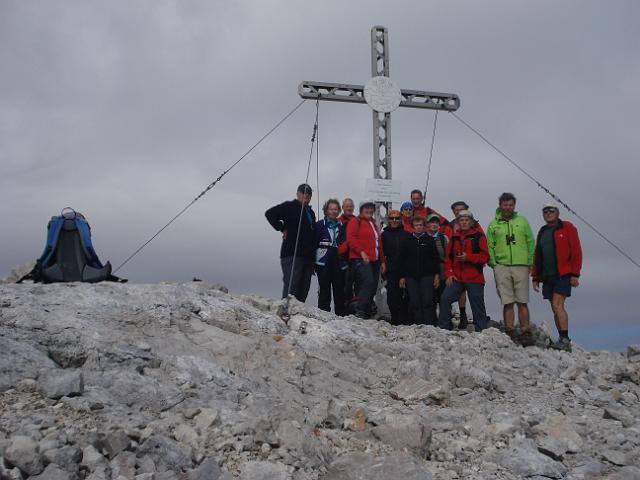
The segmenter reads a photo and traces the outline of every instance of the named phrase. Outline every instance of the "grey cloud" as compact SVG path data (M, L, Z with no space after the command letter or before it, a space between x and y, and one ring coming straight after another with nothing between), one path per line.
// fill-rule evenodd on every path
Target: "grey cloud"
M638 259L637 231L623 212L637 203L637 153L640 147L634 119L640 105L637 19L640 13L638 2L483 2L257 1L236 2L26 2L0 2L0 215L11 219L11 228L0 228L0 272L39 254L47 219L69 203L89 215L99 254L117 264L195 196L297 102L297 83L304 79L364 83L369 77L369 28L378 23L390 28L391 74L403 87L457 92L463 98L460 114ZM278 236L262 219L265 208L292 196L305 171L314 107L309 103L121 272L135 281L188 280L194 276L230 284L232 289L279 295ZM445 213L453 199L466 198L485 226L492 216L499 193L509 189L519 196L519 208L537 229L545 194L448 115L441 114L428 203ZM371 112L364 106L323 103L320 108L320 197L362 197L365 178L371 175ZM639 273L578 221L586 256L583 285L570 302L576 333L606 322L614 328L637 324L633 299ZM407 189L424 186L432 112L398 110L393 116L394 175ZM500 316L490 273L486 297L492 316ZM536 320L549 319L548 308L537 296L532 303Z

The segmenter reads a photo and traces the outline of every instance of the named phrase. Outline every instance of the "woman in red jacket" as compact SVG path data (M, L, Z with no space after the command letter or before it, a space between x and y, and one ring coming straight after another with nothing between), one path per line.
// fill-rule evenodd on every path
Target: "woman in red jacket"
M350 268L354 271L357 289L356 294L358 300L356 306L356 316L363 318L370 318L373 310L373 301L377 288L380 275L385 273L385 261L380 232L373 217L375 210L375 203L367 201L361 204L359 216L350 220L347 229L347 241L349 252Z
M439 327L452 330L451 315L451 305L459 299L462 292L466 290L472 311L475 330L480 331L488 327L484 298L484 289L485 279L483 273L484 265L489 261L489 255L486 237L480 228L474 225L474 219L472 213L466 210L458 213L459 230L453 234L447 248L445 259L446 288L442 295L439 316Z

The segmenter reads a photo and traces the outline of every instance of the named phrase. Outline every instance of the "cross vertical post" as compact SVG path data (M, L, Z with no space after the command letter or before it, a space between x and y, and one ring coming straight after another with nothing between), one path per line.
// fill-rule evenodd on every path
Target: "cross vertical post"
M374 178L383 179L392 179L391 148L391 112L378 112L372 109L373 123L373 170ZM374 26L371 30L371 78L381 76L390 77L388 42L388 30L382 26ZM376 222L381 226L391 208L390 203L376 202Z

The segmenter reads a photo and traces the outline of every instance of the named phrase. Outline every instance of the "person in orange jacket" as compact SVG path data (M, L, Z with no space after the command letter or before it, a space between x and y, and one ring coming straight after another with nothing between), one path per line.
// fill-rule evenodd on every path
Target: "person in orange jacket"
M565 299L571 296L571 289L579 286L579 279L582 267L582 249L576 227L572 223L559 219L559 208L556 204L550 203L543 206L543 217L546 223L540 230L537 236L532 274L534 291L539 291L541 282L543 286L543 298L549 301L554 315L554 319L559 333L559 340L550 346L551 348L571 352L571 341L568 335L568 315L565 309Z
M386 270L385 260L380 231L374 220L375 203L371 201L365 201L360 206L360 212L358 216L350 221L347 227L347 243L349 250L349 264L355 273L357 293L356 316L363 318L370 318L373 311L374 299L377 289L380 274L385 274Z
M483 273L484 266L489 260L489 254L486 236L478 227L473 226L474 220L472 213L465 210L458 214L460 229L452 235L451 240L447 246L447 253L445 257L445 265L446 287L441 299L439 317L439 327L452 330L451 313L451 305L459 299L462 292L466 290L472 310L475 330L480 331L488 327L484 298L484 291L485 279Z

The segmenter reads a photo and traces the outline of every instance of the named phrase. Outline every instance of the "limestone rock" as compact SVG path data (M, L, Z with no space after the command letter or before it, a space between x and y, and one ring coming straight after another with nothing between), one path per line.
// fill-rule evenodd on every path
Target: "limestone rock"
M47 466L41 474L35 476L29 477L35 480L73 480L72 475L68 471L63 469L57 465L52 463Z
M250 461L243 466L240 477L240 480L287 480L288 476L288 471L286 466L281 463L275 463L263 461Z
M567 471L566 467L561 463L553 460L547 456L539 452L533 446L526 444L514 446L498 453L494 456L495 463L499 464L514 474L525 478L537 476L558 479L563 478Z
M53 399L58 399L64 396L72 396L81 395L84 391L84 380L82 372L78 371L53 370L46 374L43 378L39 379L39 389L43 395Z
M74 471L77 470L77 466L82 459L82 451L78 445L67 445L62 447L45 451L43 454L44 463L49 464L56 464L70 471Z
M492 384L492 380L491 375L481 369L474 367L464 367L455 375L454 383L457 387L473 389L489 389Z
M616 403L612 403L604 408L604 414L603 418L608 419L618 420L622 423L624 427L630 427L636 423L636 418L625 408L621 405Z
M44 470L44 466L42 458L38 450L38 444L32 438L25 436L16 436L11 439L11 443L5 450L4 455L6 462L12 466L17 467L28 475L36 475L40 473Z
M203 461L197 468L190 470L187 474L187 480L218 480L222 474L222 470L219 466L217 461L215 461L212 457Z
M428 382L418 377L408 377L400 381L394 388L388 391L392 398L405 401L407 403L425 402L428 404L434 404L443 405L447 403L449 398L448 386L446 383L440 384L436 384Z
M617 450L610 449L606 449L602 451L602 456L604 459L612 464L619 466L623 466L627 465L627 462L624 453Z
M391 479L414 480L429 480L433 478L430 471L417 459L409 455L400 453L380 456L358 452L353 452L341 456L331 464L326 475L322 476L321 480L386 480Z
M543 422L535 426L532 430L536 438L538 449L543 453L548 455L557 460L561 460L566 452L575 453L580 451L584 442L582 438L574 429L566 416L555 416L548 418Z
M432 433L431 426L426 423L422 418L416 415L409 415L405 416L396 416L387 418L388 423L372 428L371 432L375 438L401 452L405 448L422 457L426 457L428 452Z
M614 473L606 477L606 480L640 480L640 468L632 466L627 466Z
M215 409L207 408L203 408L195 417L195 424L197 429L202 433L204 433L215 424L218 418L218 413Z
M190 447L182 445L166 436L156 435L151 437L142 444L138 450L139 455L148 455L154 462L157 469L161 471L161 469L176 471L192 468L191 451Z
M27 437L34 476L54 463L74 477L92 480L187 480L219 476L217 480L264 475L292 480L363 478L431 478L428 468L438 480L512 480L516 478L586 480L624 475L631 479L640 454L640 366L636 346L626 353L574 349L569 355L542 348L522 349L493 327L477 335L422 326L392 326L383 321L339 317L293 300L288 326L276 314L283 301L229 293L206 283L141 285L101 284L0 285L0 457L3 461L0 476L24 480L28 475L11 464L27 457L15 455L15 438ZM58 389L60 375L79 376L81 371L84 388ZM44 396L47 381L54 384ZM78 465L78 448L82 448L82 459Z
M107 435L102 443L104 449L107 453L108 457L112 459L112 458L116 457L119 453L129 448L131 442L127 434L123 430L119 429L118 430L111 432Z

